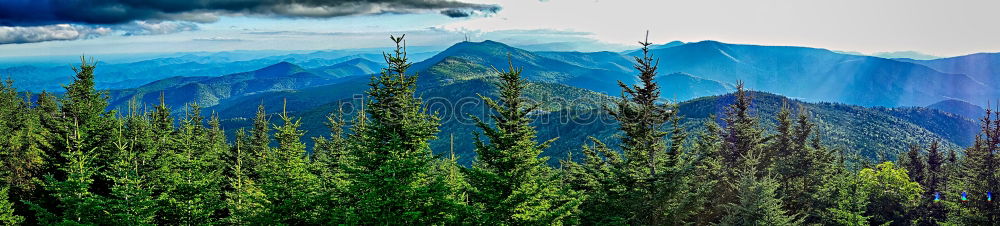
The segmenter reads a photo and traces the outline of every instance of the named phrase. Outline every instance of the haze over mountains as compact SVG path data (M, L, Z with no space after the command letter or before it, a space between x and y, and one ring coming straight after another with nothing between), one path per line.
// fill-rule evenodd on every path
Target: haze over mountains
M895 157L894 153L881 153L885 150L903 150L912 142L927 143L932 139L942 140L948 147L969 146L976 129L977 104L1000 98L1000 55L990 53L932 60L893 59L837 53L829 50L802 47L740 45L709 41L689 43L675 42L651 47L651 54L660 59L658 81L663 88L664 101L678 102L687 127L697 127L712 114L720 116L737 81L744 81L747 87L756 91L758 114L769 124L782 103L804 106L819 122L824 141L836 147L854 150L870 157ZM263 104L271 113L285 108L290 114L305 118L307 137L324 135L323 117L342 108L342 103L360 104L371 75L379 72L384 65L380 53L371 51L322 51L249 59L221 54L217 57L189 56L154 59L130 63L97 65L98 87L110 89L112 108L120 108L133 99L149 104L158 104L160 97L178 112L187 104L196 103L218 114L227 128L248 126L258 104ZM410 55L413 64L409 71L419 74L418 94L442 117L441 138L470 139L474 126L469 123L469 116L484 116L484 111L477 95L493 96L493 67L506 69L509 63L524 69L523 76L530 82L528 98L543 104L537 116L551 121L537 120L540 139L559 138L546 155L563 156L582 145L590 135L612 143L616 125L608 121L578 120L590 117L608 117L600 107L611 97L620 95L619 80L628 85L636 81L636 71L632 67L633 57L642 52L571 52L529 51L493 41L459 43L439 52L417 52ZM0 69L0 74L12 76L19 86L34 91L55 89L72 73L65 66L56 68L22 66ZM453 148L465 164L471 161L472 147L467 141ZM448 139L438 139L431 144L436 152L450 150Z

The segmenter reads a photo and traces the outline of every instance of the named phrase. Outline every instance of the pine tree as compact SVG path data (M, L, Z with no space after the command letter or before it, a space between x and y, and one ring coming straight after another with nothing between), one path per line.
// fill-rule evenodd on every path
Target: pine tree
M92 151L85 150L81 141L81 128L77 126L72 129L71 144L63 155L67 162L59 168L65 178L61 180L52 175L46 175L44 187L56 202L56 209L46 209L37 203L27 202L35 212L40 224L97 224L105 217L104 211L105 207L103 202L104 198L91 192L98 169L93 166L95 155Z
M757 164L766 164L770 162L770 155L763 152L762 144L766 141L763 136L763 129L759 127L759 120L751 114L752 96L745 90L742 82L737 82L736 86L737 90L733 95L734 102L725 109L725 130L724 130L722 155L725 168L730 169L738 169L742 166L747 165L745 157L753 153L759 155L760 160ZM731 175L737 172L730 172Z
M926 163L923 159L920 154L920 148L916 145L910 145L909 150L906 154L905 158L902 158L901 165L903 168L907 170L909 178L914 181L921 182L925 181L926 170Z
M300 120L292 118L284 110L280 116L283 124L279 126L273 126L276 132L274 136L280 145L269 153L257 170L260 175L260 186L270 204L268 208L269 222L294 225L311 224L317 224L317 219L324 210L315 208L317 204L316 197L323 197L319 193L319 179L309 171L308 160L306 155L305 144L300 140L304 132L298 129L301 124Z
M338 112L327 116L327 122L325 123L330 132L329 138L323 137L313 137L314 145L313 151L310 157L310 163L309 167L311 172L318 177L322 195L326 201L320 204L328 211L333 211L321 217L329 218L321 221L334 222L343 222L345 201L346 192L349 182L344 169L350 164L348 154L351 144L346 137L347 135L345 128L347 122L344 118L344 113L342 109L338 109Z
M925 190L921 204L920 211L918 211L919 217L918 224L936 224L939 222L944 222L947 215L947 212L944 205L938 201L934 200L935 195L941 196L945 192L945 187L947 175L943 165L945 160L943 155L940 150L940 146L938 140L933 140L927 150L927 155L926 162L927 168L925 180L921 184Z
M94 166L101 168L105 167L110 163L105 160L111 159L111 153L107 152L114 149L109 146L107 131L111 131L108 114L104 111L108 105L108 98L107 93L95 90L94 73L96 66L92 58L89 63L85 58L81 56L81 64L73 69L76 74L73 82L69 85L65 86L66 92L62 101L62 110L68 123L78 128L73 135L63 134L71 141L66 145L71 145L75 142L80 142L80 148L95 151ZM104 187L106 181L98 180L98 187ZM79 141L72 140L79 139Z
M776 180L769 176L759 177L757 175L758 170L754 168L758 165L756 157L752 152L744 156L746 165L740 171L739 177L735 185L735 193L738 198L737 202L729 204L726 215L722 218L721 225L798 225L802 223L801 217L787 213L783 208L782 200L776 196L779 184Z
M114 153L114 159L105 174L112 183L109 196L105 201L109 215L103 224L153 225L156 213L156 204L151 186L145 173L141 168L142 160L139 152L136 147L135 137L128 137L126 130L136 130L135 126L127 129L125 120L136 120L137 115L130 115L128 119L122 119L114 120L116 128L111 137L112 144L116 149Z
M247 162L249 168L254 169L269 157L270 148L269 146L271 142L270 131L270 120L265 110L263 103L261 103L258 107L254 120L252 129L250 133L251 138L250 139L249 148L255 157L251 159L252 161ZM250 178L254 178L258 175L253 174Z
M243 129L236 130L235 142L231 149L230 155L232 160L229 170L229 184L230 190L225 192L226 206L229 215L223 221L226 223L236 225L246 225L256 222L260 223L264 219L260 219L269 204L264 193L249 176L252 169L246 167L245 163L253 156L244 150L249 139Z
M348 193L354 195L348 220L351 224L425 224L442 223L457 202L447 199L448 192L441 178L427 178L433 158L429 148L428 141L435 138L439 125L438 118L426 113L419 98L414 97L417 76L406 74L407 69L411 66L406 55L402 38L390 37L396 44L395 52L383 54L389 67L380 74L372 78L368 94L371 98L362 114L367 114L366 119L352 139L355 144L350 153L350 157L355 163L348 167L348 177L351 182Z
M195 104L190 104L187 109L186 118L182 121L178 131L174 135L172 140L171 149L162 160L169 164L161 175L162 179L159 183L163 190L158 197L159 204L163 211L158 215L157 224L163 224L167 223L188 225L214 223L217 219L213 217L223 208L221 185L223 181L218 159L221 158L218 141L210 138L208 130L204 126L199 106Z
M15 215L14 204L10 201L7 187L2 187L0 190L0 224L7 225L20 225L26 219L22 216Z
M720 185L720 180L724 175L720 153L722 146L721 129L717 123L715 115L711 115L704 121L704 130L698 132L693 149L692 155L695 163L695 173L693 177L695 192L690 198L700 206L692 222L698 225L707 225L719 222L726 207L717 203L724 203L723 196L717 195L723 192L726 192L725 187Z
M590 137L592 144L582 146L583 164L579 163L570 158L561 161L564 173L567 175L566 184L570 185L572 189L587 195L580 207L581 212L579 216L581 222L585 224L602 225L620 225L627 224L631 211L628 207L627 198L630 191L623 181L626 177L620 175L624 165L623 159L619 152L613 150L596 138Z
M535 142L535 128L530 125L529 114L538 108L538 104L529 104L522 95L527 84L520 76L521 70L511 65L507 72L495 69L500 78L498 86L499 100L480 96L492 111L491 118L495 127L476 117L477 125L483 132L475 134L475 141L477 157L467 177L474 190L470 195L471 200L482 214L479 218L486 224L530 225L556 224L572 216L580 202L579 197L560 184L560 179L550 167L545 164L547 157L540 157L543 150L555 139L540 143Z

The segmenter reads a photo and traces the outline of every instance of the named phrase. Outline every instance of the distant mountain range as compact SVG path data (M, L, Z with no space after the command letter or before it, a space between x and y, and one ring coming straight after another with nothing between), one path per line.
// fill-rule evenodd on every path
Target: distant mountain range
M291 63L283 62L268 66L257 70L214 77L174 77L153 82L133 89L115 90L111 92L111 106L123 106L131 100L136 99L144 103L156 103L162 95L166 104L177 109L183 108L187 103L196 103L205 107L211 107L231 99L262 92L294 90L317 86L337 83L346 77L371 74L382 65L362 58L358 58L337 64L308 70Z
M660 60L657 80L662 87L663 102L678 103L686 127L696 128L711 115L721 115L738 80L754 91L756 111L768 128L773 128L775 114L783 103L804 106L819 124L825 142L839 149L859 152L870 157L892 158L909 144L941 140L949 149L970 145L977 128L975 119L982 108L973 104L999 98L1000 58L991 53L933 60L892 59L839 53L816 48L727 44L713 41L690 43L675 42L651 47L651 53ZM146 104L157 104L160 96L178 112L188 103L196 103L221 116L225 128L248 127L258 104L263 104L272 114L283 108L293 115L302 117L307 136L324 136L324 117L348 105L348 114L356 113L352 107L361 106L371 76L385 67L380 54L330 51L276 56L249 60L236 57L216 60L201 55L156 59L120 65L98 65L98 71L121 73L138 72L124 77L106 78L109 74L98 75L99 87L120 87L111 90L112 108L122 108L129 100L136 99ZM578 149L590 135L615 145L616 126L601 108L609 99L620 95L619 82L635 84L637 72L632 66L638 51L610 52L575 52L529 51L493 41L458 43L442 51L412 54L413 64L409 71L419 75L418 93L431 109L442 117L441 138L454 136L456 140L469 140L475 128L470 122L470 116L484 117L485 111L477 95L495 96L493 68L506 70L509 63L524 70L522 75L530 82L528 97L544 106L535 114L540 139L560 138L545 155L562 157ZM472 158L471 142L455 143L455 151L467 165ZM431 142L437 154L450 149L448 138ZM604 121L587 121L596 117ZM165 76L178 74L198 76ZM131 84L147 80L140 85Z

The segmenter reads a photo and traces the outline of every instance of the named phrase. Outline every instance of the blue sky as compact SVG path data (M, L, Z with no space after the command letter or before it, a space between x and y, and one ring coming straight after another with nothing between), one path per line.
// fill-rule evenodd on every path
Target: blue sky
M150 9L137 6L120 17L102 18L93 15L107 12L95 9L80 15L64 15L46 12L52 6L36 7L46 2L53 3L60 0L4 0L0 5L0 13L40 11L5 17L0 14L0 44L0 57L67 55L99 55L131 53L183 52L243 50L313 50L382 47L388 44L387 35L406 33L411 45L446 46L465 39L476 41L491 39L515 45L530 46L546 43L572 43L576 45L560 45L563 49L588 51L629 49L649 30L653 42L716 40L733 43L806 46L867 53L898 51L914 51L941 56L1000 51L1000 27L995 25L994 10L1000 8L999 1L963 1L959 2L919 0L850 0L828 1L768 0L751 1L687 0L646 1L642 0L471 0L457 2L430 0L393 1L367 5L348 0L301 0L302 4L282 5L273 0L239 0L250 4L245 8L229 8L210 5L193 5L190 11L144 13ZM457 17L446 12L461 12Z

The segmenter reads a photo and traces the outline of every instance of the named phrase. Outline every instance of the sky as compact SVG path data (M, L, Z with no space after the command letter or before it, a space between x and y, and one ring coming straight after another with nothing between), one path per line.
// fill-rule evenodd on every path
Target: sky
M319 50L382 47L389 45L388 35L407 34L408 45L447 46L467 39L471 41L494 40L513 45L545 49L589 51L633 49L648 31L651 42L715 40L730 43L769 45L804 46L871 54L883 52L912 51L935 56L955 56L981 52L1000 52L1000 31L994 11L1000 8L1000 1L862 0L586 0L297 0L154 0L139 1L118 0L1 0L0 5L0 59L34 56L123 54L247 50Z

